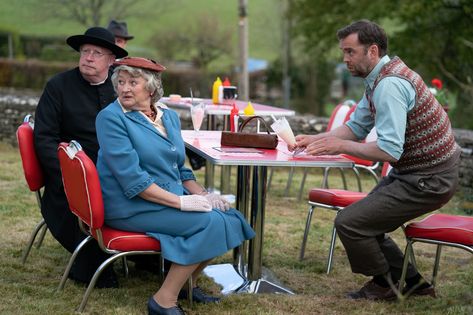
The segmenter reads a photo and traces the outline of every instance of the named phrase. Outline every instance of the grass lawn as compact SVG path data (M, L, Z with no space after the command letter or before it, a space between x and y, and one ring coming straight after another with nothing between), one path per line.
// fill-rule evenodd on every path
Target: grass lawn
M307 210L306 201L299 201L294 197L285 197L287 169L277 169L267 198L263 266L269 268L284 285L294 291L297 295L258 294L238 294L227 296L219 305L196 305L191 310L184 301L183 305L189 314L397 314L473 314L473 257L463 251L446 248L443 252L438 281L438 298L411 298L402 303L392 302L349 301L343 298L345 292L359 288L368 278L352 274L341 243L336 244L333 271L329 276L325 274L326 259L334 214L324 210L315 212L306 252L306 258L300 262L298 257ZM67 261L70 255L48 233L40 250L34 247L25 265L20 262L22 253L31 231L40 218L34 195L27 189L22 173L20 157L16 148L0 143L0 252L0 314L72 314L80 302L85 288L68 281L63 292L57 293L56 289ZM146 302L149 296L159 288L157 276L146 272L136 271L130 262L130 276L124 279L119 263L115 266L120 275L120 289L95 289L92 293L84 314L146 314ZM417 244L415 248L419 269L426 274L430 274L435 252L434 246ZM312 170L306 188L320 185L320 172ZM445 212L455 213L460 200L456 197L441 210ZM208 278L200 284L207 290L218 293L218 287ZM301 173L299 169L288 196L296 196ZM215 260L219 263L231 262L231 252ZM402 231L397 231L392 235L404 246ZM368 189L372 184L372 179L365 178L364 185ZM198 170L197 175L203 179L203 170Z

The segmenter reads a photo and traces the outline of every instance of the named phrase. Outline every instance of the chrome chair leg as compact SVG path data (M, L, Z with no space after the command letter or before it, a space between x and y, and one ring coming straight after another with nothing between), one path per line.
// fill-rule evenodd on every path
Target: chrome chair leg
M31 235L22 257L22 264L25 264L26 261L34 242L36 237L38 233L42 228L46 226L45 220L43 218L36 226Z
M163 283L165 278L164 273L164 266L165 266L164 262L164 258L161 254L158 261L159 274L158 272L158 280L161 284Z
M336 239L337 238L336 229L335 225L334 225L332 230L332 234L329 252L327 264L327 268L326 272L327 276L330 272L332 267L334 250L335 249Z
M401 276L399 282L399 287L398 285L399 292L403 293L407 272L407 268L409 260L411 253L413 253L412 244L412 240L408 239L406 244L404 258Z
M438 244L437 247L436 253L434 266L433 273L431 281L431 284L434 288L436 284L436 280L438 272L440 260L442 245Z
M271 185L274 171L274 167L271 167L270 172L268 178L267 187L267 191L269 192Z
M286 197L289 196L290 189L292 185L292 183L294 172L294 167L291 167L289 171L288 178L286 185L286 189L285 194Z
M329 188L328 181L329 171L330 173L330 168L328 167L326 168L324 168L324 173L322 182L321 187L322 188L330 189Z
M39 232L38 241L37 239L36 248L39 249L41 247L47 231L48 229L46 225L47 224L44 224ZM44 222L44 219L43 220Z
M304 168L303 174L299 190L298 199L299 202L302 198L303 191L304 189L305 183L307 176L309 170L306 168Z
M346 190L348 189L347 182L344 170L343 168L339 168L340 174L341 176L344 189Z
M358 189L359 192L362 192L362 186L361 181L360 174L356 167L353 167L352 169L355 175L357 181Z
M57 290L59 291L63 290L64 286L66 282L71 268L76 258L80 251L89 241L93 239L93 237L89 235L78 245L74 251L71 256L64 272Z
M124 274L127 279L129 275L129 270L127 262L127 260L126 256L123 256L122 258L122 262Z
M127 255L130 252L124 252L113 255L103 262L97 269L89 283L80 305L77 311L81 312L84 310L87 303L89 297L95 285L103 270L104 270L117 259Z
M311 218L312 220L313 213L315 206L309 206L308 214L307 216L305 229L303 238L301 246L300 256L299 259L302 260L303 260L305 252L305 249L309 232L311 223Z

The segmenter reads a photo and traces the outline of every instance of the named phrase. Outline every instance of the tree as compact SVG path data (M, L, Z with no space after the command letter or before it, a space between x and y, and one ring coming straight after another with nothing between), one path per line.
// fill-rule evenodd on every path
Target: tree
M448 89L458 95L456 106L451 114L454 126L473 129L473 123L470 118L473 113L473 65L471 61L473 57L473 0L428 0L412 1L404 0L398 13L399 18L405 26L403 30L397 33L392 42L392 47L408 62L418 67L425 79L431 79L435 77L441 77Z
M417 70L429 84L431 77L442 76L447 87L453 92L459 95L454 121L457 127L466 127L473 128L473 122L465 120L473 114L473 64L469 61L473 59L473 0L420 0L416 1L406 0L391 1L351 0L344 1L340 0L293 0L292 12L295 22L295 32L304 39L304 45L310 54L326 60L342 60L334 53L338 48L338 42L336 38L336 30L356 20L368 18L382 25L388 33L390 45L389 55L399 55L411 67Z
M122 20L132 15L142 14L138 12L146 12L146 10L137 11L137 6L140 2L140 0L43 0L41 3L44 12L49 13L50 17L63 20L72 20L87 28L93 26L106 25L107 22L112 19ZM50 9L54 7L54 11Z
M182 25L182 29L160 29L151 40L157 49L158 53L162 59L168 61L185 60L190 61L198 68L206 71L211 63L219 58L231 55L233 50L232 31L227 27L222 26L219 22L218 18L207 14L203 14Z

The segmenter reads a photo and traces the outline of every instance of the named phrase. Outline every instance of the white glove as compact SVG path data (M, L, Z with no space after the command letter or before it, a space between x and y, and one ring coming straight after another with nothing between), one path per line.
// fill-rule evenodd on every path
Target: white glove
M209 201L212 206L212 208L216 208L222 211L226 211L229 210L230 206L229 202L225 199L219 195L212 193L208 194L203 196Z
M186 195L182 196L179 196L180 200L180 209L184 211L192 211L209 212L212 210L212 206L208 199L203 196L199 195Z

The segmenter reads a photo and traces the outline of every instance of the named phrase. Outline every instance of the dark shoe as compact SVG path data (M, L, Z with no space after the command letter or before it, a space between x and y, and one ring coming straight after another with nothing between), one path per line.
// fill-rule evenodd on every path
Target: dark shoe
M117 277L114 271L110 266L109 268L105 269L100 276L95 285L95 288L116 288L120 287L118 282ZM90 279L86 280L76 276L72 271L68 274L68 278L83 286L88 286L90 281Z
M169 308L164 308L159 305L154 299L153 297L150 297L148 301L148 314L151 315L185 315L185 313L179 305Z
M396 299L397 297L393 290L389 287L383 287L377 284L372 280L368 281L360 290L353 292L347 293L347 298L352 299L358 299L379 300L384 300L388 301Z
M219 303L221 299L219 297L215 297L207 294L199 287L196 287L192 289L192 298L193 302L206 304L209 303ZM178 296L179 299L187 299L188 295L186 290L181 290Z
M430 296L434 298L436 298L436 295L435 288L431 285L426 286L428 287L410 288L406 288L403 290L403 294L409 296Z

